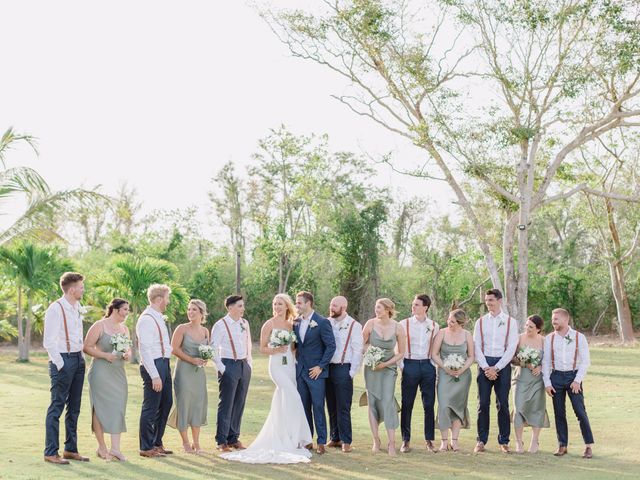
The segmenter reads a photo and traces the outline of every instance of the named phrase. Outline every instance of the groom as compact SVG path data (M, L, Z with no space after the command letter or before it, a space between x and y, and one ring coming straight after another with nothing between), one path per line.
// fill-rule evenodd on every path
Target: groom
M314 431L314 422L317 433L317 453L321 455L325 453L325 447L327 436L326 420L324 407L325 403L325 381L328 376L328 368L336 347L332 327L327 319L314 312L314 298L311 293L303 291L296 295L296 305L299 316L294 325L294 331L297 337L296 364L297 387L301 398L312 435ZM312 443L306 447L312 449Z

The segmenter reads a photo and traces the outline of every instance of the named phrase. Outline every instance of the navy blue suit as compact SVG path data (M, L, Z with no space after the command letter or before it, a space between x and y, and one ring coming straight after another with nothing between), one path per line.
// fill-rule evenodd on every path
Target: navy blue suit
M296 321L294 329L297 339L296 362L297 389L300 395L312 435L314 431L314 422L317 435L317 443L323 445L327 443L327 432L325 410L325 382L329 375L329 365L336 348L335 341L331 324L327 319L314 312L312 316L303 341L300 336L300 320ZM318 365L323 371L316 380L309 378L309 370ZM314 321L317 326L311 326Z

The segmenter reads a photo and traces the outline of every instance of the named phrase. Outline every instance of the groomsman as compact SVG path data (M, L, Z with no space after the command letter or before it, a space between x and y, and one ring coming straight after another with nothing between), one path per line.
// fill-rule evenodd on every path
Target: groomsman
M69 464L68 460L89 461L89 459L80 455L77 448L77 426L81 405L81 397L84 383L85 361L82 353L83 347L83 326L79 302L82 298L84 290L84 276L78 273L66 272L59 278L63 296L50 305L45 313L43 343L49 358L49 373L51 381L51 399L46 418L46 429L44 457L45 462L57 464ZM65 425L66 435L63 456L59 457L59 419L66 405Z
M326 447L341 448L343 452L348 453L352 451L352 434L351 411L353 392L353 379L359 369L362 360L363 344L362 325L347 313L348 301L344 296L339 296L332 299L329 306L330 314L330 321L335 339L336 348L329 366L329 375L326 385L326 401L329 414L330 432L330 441Z
M498 442L503 453L511 453L509 448L510 426L509 395L511 384L511 368L510 363L516 351L519 336L517 321L502 311L502 292L497 289L490 289L485 294L485 304L489 312L476 322L474 332L475 354L479 368L477 377L478 395L477 443L474 449L475 453L484 452L489 435L491 390L495 389L499 429Z
M225 306L228 312L226 316L216 322L211 330L211 342L214 353L214 361L218 370L219 399L217 415L217 425L216 436L217 450L224 452L246 449L239 439L241 423L251 376L252 364L251 340L249 324L243 317L245 309L244 301L242 295L233 295L225 298Z
M435 366L431 359L433 341L439 330L439 325L427 317L428 310L431 305L431 298L425 294L416 295L412 303L412 317L399 321L406 333L407 342L403 364L401 386L402 397L401 418L401 430L403 442L400 450L403 454L410 452L411 422L413 409L418 387L420 387L424 416L424 434L427 450L435 454L437 448L433 445L435 424L434 413L436 378L436 371Z
M139 429L139 435L140 455L144 457L163 457L174 452L163 447L163 437L168 417L173 403L172 394L172 381L170 365L170 360L172 349L164 313L170 302L170 289L167 285L159 284L152 284L147 291L147 296L149 304L137 320L136 329L141 360L140 371L144 387Z
M578 420L585 445L583 458L592 459L592 448L594 441L585 405L582 384L590 364L590 358L588 345L586 337L569 326L570 316L567 310L559 308L552 311L552 324L555 332L545 337L542 371L543 378L547 394L552 397L555 419L556 432L559 446L554 456L562 456L567 454L568 436L568 429L566 415L566 397L568 394L574 412Z

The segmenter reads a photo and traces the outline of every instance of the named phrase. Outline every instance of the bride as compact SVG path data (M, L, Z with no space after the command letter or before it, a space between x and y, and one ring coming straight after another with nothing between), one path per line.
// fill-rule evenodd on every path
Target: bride
M261 330L260 343L260 352L269 355L269 374L276 387L272 400L271 409L261 430L254 442L246 449L220 455L227 460L258 464L270 463L281 464L310 462L311 452L304 447L312 443L312 437L299 394L297 390L295 360L291 345L275 348L269 346L271 335L279 330L292 331L295 315L295 308L290 297L285 294L277 294L273 301L273 317L265 322Z

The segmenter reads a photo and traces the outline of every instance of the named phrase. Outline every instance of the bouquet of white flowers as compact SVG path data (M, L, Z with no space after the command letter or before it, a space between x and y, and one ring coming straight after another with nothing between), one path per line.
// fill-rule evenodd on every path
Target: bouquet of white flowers
M296 342L297 338L294 332L282 329L274 329L271 333L269 344L270 348L278 348L283 346L287 346ZM282 360L282 364L287 366L287 357L283 355Z
M540 366L542 358L539 350L535 348L528 346L523 346L519 351L516 356L522 366L525 366L529 364L534 368Z
M130 338L125 334L119 333L111 336L111 343L113 350L113 354L117 355L122 356L131 348L132 342Z
M209 360L213 358L213 350L212 346L208 345L199 345L198 349L199 353L199 358L203 360ZM197 366L198 369L202 366Z
M364 355L363 362L364 365L372 368L373 369L380 363L384 360L385 353L384 349L370 345Z
M443 364L445 368L455 371L461 370L464 365L466 360L459 354L450 354L444 359ZM454 381L457 382L459 381L459 377L454 377Z

